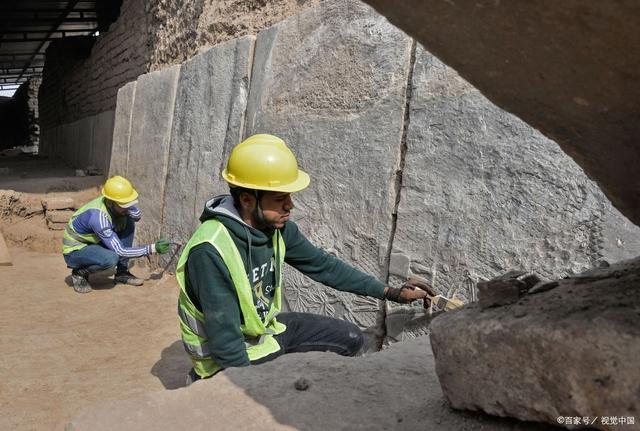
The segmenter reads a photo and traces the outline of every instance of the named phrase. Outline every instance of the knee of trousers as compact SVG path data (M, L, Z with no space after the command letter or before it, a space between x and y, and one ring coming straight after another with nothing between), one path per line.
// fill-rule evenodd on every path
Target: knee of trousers
M109 268L114 267L118 264L120 257L117 253L113 252L109 253L108 257L105 262L106 265L105 268Z
M348 343L349 355L353 356L359 352L362 348L364 343L364 336L361 330L354 324L349 324L347 335L348 339Z

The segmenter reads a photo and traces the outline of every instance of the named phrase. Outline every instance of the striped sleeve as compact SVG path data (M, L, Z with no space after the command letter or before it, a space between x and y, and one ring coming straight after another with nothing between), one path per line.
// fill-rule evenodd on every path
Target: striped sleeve
M140 209L138 208L134 205L135 206L131 206L128 210L127 215L136 222L140 220L142 215Z
M151 245L148 245L136 247L124 247L117 234L113 230L112 224L105 213L99 212L98 223L99 224L94 230L104 245L122 257L133 258L147 256L152 253Z

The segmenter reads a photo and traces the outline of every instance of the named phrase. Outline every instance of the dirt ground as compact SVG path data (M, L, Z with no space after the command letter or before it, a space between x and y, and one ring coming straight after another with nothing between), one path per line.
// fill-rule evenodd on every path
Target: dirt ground
M0 229L5 235L14 266L0 266L0 328L0 349L2 356L0 369L0 430L41 430L64 429L64 424L86 406L143 394L151 390L180 388L190 364L179 341L179 331L176 314L177 286L173 277L166 276L159 280L149 280L141 287L114 285L111 274L105 273L92 277L91 282L95 289L89 294L78 294L67 284L69 272L60 253L61 231L48 231L43 214L25 215L25 209L32 204L36 207L44 196L65 194L82 204L97 195L103 177L74 177L74 171L47 160L24 156L10 159L0 157ZM137 275L151 276L143 266L131 269Z
M180 387L190 365L179 341L179 332L176 314L177 285L172 277L147 282L141 287L116 285L106 276L92 278L92 284L98 288L87 294L77 294L64 282L69 273L60 255L40 253L14 247L10 250L15 265L0 268L2 302L0 302L0 349L3 358L0 365L0 418L0 430L43 430L64 429L64 424L86 406L143 394L149 390Z

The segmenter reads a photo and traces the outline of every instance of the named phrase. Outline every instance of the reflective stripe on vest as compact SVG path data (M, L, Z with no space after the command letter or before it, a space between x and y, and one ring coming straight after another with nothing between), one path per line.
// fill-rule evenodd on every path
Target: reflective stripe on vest
M210 219L201 224L187 244L179 260L176 272L176 276L180 289L178 305L178 314L184 348L191 357L196 373L203 377L211 376L221 369L211 357L207 336L204 324L204 315L195 306L186 294L185 273L185 266L191 249L201 243L208 242L218 251L230 273L238 297L243 320L241 330L245 337L245 346L250 360L257 360L281 349L273 336L283 332L287 328L275 319L281 307L281 295L282 273L285 251L285 246L280 231L276 230L272 238L275 255L276 285L274 291L274 298L264 321L259 318L253 299L253 292L241 256L226 228L218 220Z
M104 202L104 197L98 197L83 206L74 213L70 219L63 233L63 254L67 254L73 251L81 249L88 245L101 243L98 235L94 233L90 234L81 234L75 231L73 224L74 220L83 213L92 209L97 209L102 212L105 213L109 221L112 222L112 218Z

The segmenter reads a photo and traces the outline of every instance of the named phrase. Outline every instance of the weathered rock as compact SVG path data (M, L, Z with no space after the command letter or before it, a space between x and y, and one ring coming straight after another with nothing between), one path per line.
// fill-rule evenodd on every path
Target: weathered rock
M458 296L470 301L476 297L476 284L513 268L535 272L541 277L553 279L585 271L603 259L612 260L627 259L640 254L640 229L630 223L613 208L599 189L557 145L515 117L494 105L449 67L418 46L415 56L400 200L392 254L401 253L410 258L410 272L426 277L439 292L447 297ZM400 283L402 278L392 277L390 283Z
M528 274L523 271L517 271L508 272L498 277L477 284L479 303L481 308L511 304L516 302L532 288L541 281L537 275L533 274Z
M74 210L47 210L46 217L47 221L55 223L67 223L71 217L74 213Z
M436 360L436 370L445 395L454 408L480 410L496 415L556 423L559 417L592 417L613 416L638 417L640 410L640 375L636 360L640 355L640 257L558 281L554 289L523 297L515 304L483 310L475 303L461 310L439 316L431 323L431 341ZM604 423L595 423L599 429L609 429Z
M116 107L114 117L113 135L111 149L111 158L109 168L109 176L120 175L127 176L127 169L130 139L133 102L135 97L136 81L128 83L118 90Z
M127 176L139 193L139 206L143 214L142 220L137 224L136 237L142 243L149 243L157 240L161 229L168 158L176 90L180 67L174 66L169 68L140 76L137 81L132 111L131 130L129 147Z
M51 196L46 198L42 200L42 205L47 211L54 210L63 210L72 209L76 206L72 198L64 196Z
M44 211L42 203L40 199L31 197L27 194L17 194L18 200L15 204L13 211L13 213L18 215L22 217L30 217L36 215L42 214Z
M162 235L184 245L199 224L198 219L206 200L217 194L228 193L228 187L219 174L230 149L242 140L242 130L248 90L254 41L254 37L245 37L219 45L182 64L177 90L166 187Z
M317 352L285 355L272 362L257 366L229 369L211 379L196 382L188 388L152 393L131 400L104 403L83 411L66 426L67 431L135 430L152 429L157 431L183 429L196 431L215 429L230 430L254 430L258 428L269 430L398 430L483 431L550 430L554 427L490 417L479 414L457 412L449 408L443 398L434 369L434 362L426 336L412 342L395 344L385 351L356 358L348 358L329 353Z
M66 222L53 222L49 220L47 220L47 226L49 230L63 230L66 228L67 224Z
M271 133L284 139L296 155L301 168L310 173L311 187L295 195L296 208L293 218L314 243L365 271L384 280L395 201L394 183L399 166L408 66L411 50L411 40L388 24L386 20L359 2L330 1L258 33L247 116L247 134ZM374 326L379 305L376 300L325 288L294 271L287 272L287 295L290 308L347 318L363 327Z
M640 136L640 122L637 115L640 110L640 49L635 44L630 48L629 41L640 39L640 11L634 2L586 2L578 0L551 2L542 0L523 2L483 0L397 2L392 0L365 0L456 70L495 103L518 116L556 141L602 188L609 199L636 224L640 224L640 192L638 188L640 153L636 144Z

